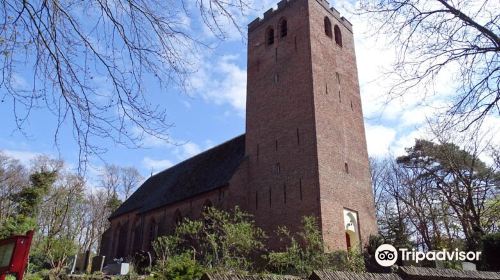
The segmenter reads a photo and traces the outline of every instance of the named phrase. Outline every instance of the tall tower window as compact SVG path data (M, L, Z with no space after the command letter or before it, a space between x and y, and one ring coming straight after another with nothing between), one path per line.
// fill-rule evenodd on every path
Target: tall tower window
M328 37L332 38L332 27L331 22L328 17L325 17L324 20L324 25L325 33Z
M341 48L342 46L342 35L339 27L337 26L339 25L335 25L334 30L335 40L336 44L340 46Z
M283 18L280 21L279 26L280 34L280 38L286 37L287 35L287 20Z
M269 27L266 33L266 39L267 45L272 45L274 42L274 29L270 27Z

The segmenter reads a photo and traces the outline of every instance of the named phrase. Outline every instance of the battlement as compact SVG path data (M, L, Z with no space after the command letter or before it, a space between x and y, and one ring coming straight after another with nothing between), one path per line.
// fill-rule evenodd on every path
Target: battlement
M258 17L248 24L248 30L251 31L262 24L267 21L286 7L294 2L299 0L281 0L277 5L277 9L271 8L265 12L262 19ZM341 16L339 12L333 7L332 8L327 0L307 0L310 1L315 1L325 8L329 13L343 24L346 28L352 32L352 24L345 17Z

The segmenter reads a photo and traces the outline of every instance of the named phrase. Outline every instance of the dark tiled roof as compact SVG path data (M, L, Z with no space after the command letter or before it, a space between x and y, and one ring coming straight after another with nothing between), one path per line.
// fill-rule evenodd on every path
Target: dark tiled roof
M311 280L342 280L346 279L353 280L401 280L402 278L396 274L362 273L351 272L341 271L323 270L319 270L313 272L309 278Z
M452 280L465 279L500 279L500 272L480 271L471 271L448 269L444 269L430 268L410 266L400 266L398 273L405 279L414 279L437 280L441 280L448 279Z
M145 212L213 190L226 185L238 168L244 157L245 151L245 136L244 134L222 144L186 160L149 178L111 215L110 219L124 214L133 211Z
M202 277L201 279L204 280L301 280L305 278L303 278L298 277L294 276L272 275L271 274L267 275L244 275L236 274L214 273L205 273Z

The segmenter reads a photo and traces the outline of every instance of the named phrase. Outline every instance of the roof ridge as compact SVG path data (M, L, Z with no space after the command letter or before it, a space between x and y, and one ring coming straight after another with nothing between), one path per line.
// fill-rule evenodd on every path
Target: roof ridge
M217 149L231 141L235 140L240 137L245 136L246 133L242 133L244 134L239 135L217 145L190 157L186 159L182 160L182 161L155 174L151 176L146 181L162 173L166 172L171 169L182 164L187 162L202 155Z

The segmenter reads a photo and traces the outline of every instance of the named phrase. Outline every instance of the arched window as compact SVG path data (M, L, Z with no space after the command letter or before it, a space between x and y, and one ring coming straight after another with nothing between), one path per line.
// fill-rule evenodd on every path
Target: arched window
M337 44L342 47L342 35L339 27L337 26L339 25L335 25L334 30L335 40L336 44Z
M177 209L174 214L174 224L177 225L178 225L182 223L182 217L181 213L179 209Z
M283 17L280 21L279 27L280 33L280 38L286 37L287 35L287 20L284 18Z
M328 17L325 17L324 20L324 25L325 33L328 37L332 38L332 27L331 22Z
M122 225L119 231L118 244L117 253L117 257L122 257L122 258L126 257L128 233L129 223L127 222L123 225Z
M149 233L149 241L150 243L154 241L156 239L158 232L158 225L154 218L152 218L150 222Z
M119 222L118 224L114 231L113 237L112 248L113 256L116 257L118 253L118 249L120 240L121 224Z
M132 247L134 252L140 250L142 246L141 245L142 240L141 235L142 231L141 228L141 224L139 219L137 219L134 226L134 230L133 247Z
M266 41L267 45L272 45L274 42L274 29L270 27L267 29L266 36Z

